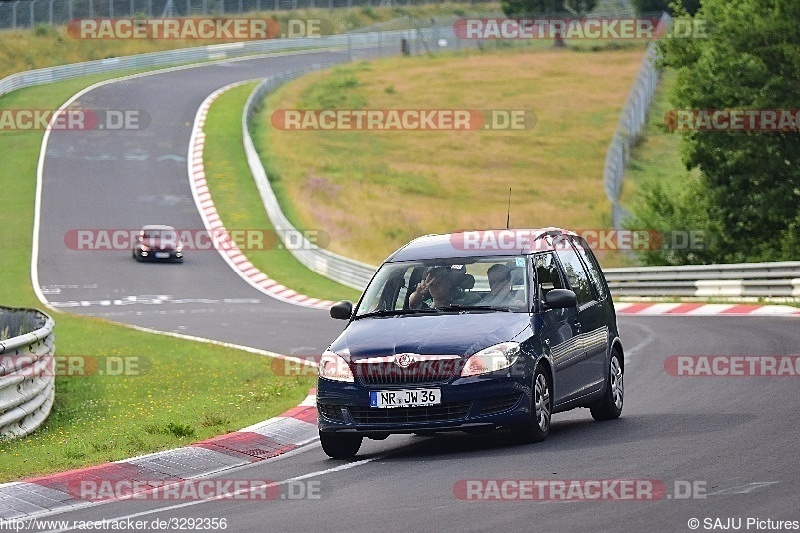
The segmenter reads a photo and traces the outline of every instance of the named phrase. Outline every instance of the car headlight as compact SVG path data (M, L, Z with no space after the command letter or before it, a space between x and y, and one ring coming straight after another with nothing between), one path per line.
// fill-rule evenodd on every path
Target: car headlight
M354 377L348 363L339 355L327 349L320 359L319 368L319 377L330 380L345 382L354 382Z
M510 367L519 359L520 351L520 347L519 343L513 342L505 342L484 349L469 357L464 366L461 373L461 377L467 377L480 375L504 369Z

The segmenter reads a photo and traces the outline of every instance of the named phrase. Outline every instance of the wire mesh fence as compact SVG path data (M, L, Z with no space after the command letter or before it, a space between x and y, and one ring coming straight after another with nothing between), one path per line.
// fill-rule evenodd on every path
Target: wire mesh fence
M53 25L63 25L74 19L107 17L111 18L128 17L148 18L159 17L183 17L217 15L243 15L249 13L319 8L326 9L357 7L404 6L443 3L441 0L181 0L0 0L0 29L29 28L42 24ZM484 0L471 0L471 3L484 3Z

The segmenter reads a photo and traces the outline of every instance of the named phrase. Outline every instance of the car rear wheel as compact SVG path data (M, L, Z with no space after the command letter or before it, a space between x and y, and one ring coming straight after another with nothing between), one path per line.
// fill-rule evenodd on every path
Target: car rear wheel
M354 457L357 453L362 443L363 437L359 435L334 433L330 432L319 432L320 440L323 450L329 457L336 459L348 459Z
M618 418L621 414L623 405L624 394L623 369L618 352L614 351L611 356L607 386L606 391L602 400L590 408L592 417L596 420L610 420Z
M529 422L524 426L518 427L513 430L517 437L523 442L541 442L547 437L550 427L552 411L552 403L551 384L549 375L541 364L538 364L535 370L533 380L531 417Z

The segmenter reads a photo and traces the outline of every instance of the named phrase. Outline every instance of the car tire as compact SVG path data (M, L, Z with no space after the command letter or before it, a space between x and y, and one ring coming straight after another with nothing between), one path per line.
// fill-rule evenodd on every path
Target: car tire
M602 400L596 404L590 407L592 417L598 421L617 419L621 414L623 405L624 395L623 366L617 351L613 351L610 359L609 368L608 379L605 392Z
M361 435L346 434L329 432L319 432L320 441L324 452L330 457L336 459L349 459L355 456L358 452L363 440Z
M531 414L529 422L523 426L514 428L514 433L518 440L524 443L529 443L540 442L546 439L549 433L552 413L552 383L549 375L542 364L537 364L533 377Z
M137 262L142 260L140 258L139 255L138 257L135 251L132 252L132 256Z

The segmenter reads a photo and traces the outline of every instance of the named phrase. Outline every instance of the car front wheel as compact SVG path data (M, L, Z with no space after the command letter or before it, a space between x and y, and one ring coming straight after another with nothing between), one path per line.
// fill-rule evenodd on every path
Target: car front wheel
M623 370L619 355L616 351L612 353L610 362L608 380L605 394L602 400L590 408L592 417L596 420L610 420L618 418L622 412L624 393Z
M330 432L319 432L320 441L324 452L330 457L336 459L350 459L356 455L362 443L363 437L359 435L334 433Z
M550 428L552 409L552 403L551 384L549 376L541 364L536 367L533 379L531 419L525 426L515 428L514 431L517 437L523 442L541 442L547 437Z

